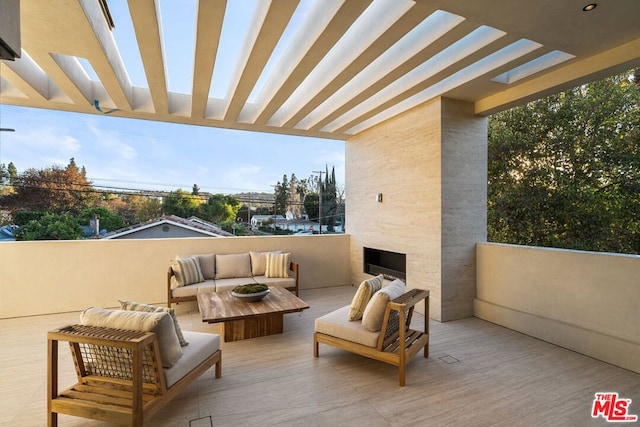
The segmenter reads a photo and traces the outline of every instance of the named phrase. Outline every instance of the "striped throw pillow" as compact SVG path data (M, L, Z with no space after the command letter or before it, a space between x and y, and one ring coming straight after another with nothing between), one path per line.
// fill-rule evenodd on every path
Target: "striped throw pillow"
M265 277L270 278L285 278L289 277L288 274L289 263L290 257L290 253L268 253L266 261Z
M195 257L185 257L177 259L173 267L178 286L186 286L191 284L203 282L204 280L198 259Z
M171 316L174 323L175 331L181 346L185 346L189 343L186 341L182 332L173 308L164 307L151 305L137 302L119 300L120 305L122 310L132 311L151 312L168 312Z
M384 278L382 274L375 277L361 282L351 304L348 315L348 321L361 320L365 309L373 294L382 288Z

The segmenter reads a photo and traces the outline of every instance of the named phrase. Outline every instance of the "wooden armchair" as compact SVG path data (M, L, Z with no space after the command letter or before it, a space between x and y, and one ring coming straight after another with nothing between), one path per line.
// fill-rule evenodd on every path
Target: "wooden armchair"
M429 327L429 291L416 289L412 289L395 299L387 303L382 325L380 332L370 332L363 328L360 321L347 321L348 306L342 308L316 319L314 338L314 356L319 357L319 343L325 344L377 360L399 367L399 384L404 387L406 366L420 350L424 349L424 358L428 357ZM409 329L415 305L424 300L425 306L424 331Z
M72 325L48 332L48 426L57 426L58 413L99 420L122 425L141 426L148 419L209 368L215 365L215 377L221 377L221 351L219 347L219 339L216 335L184 331L185 336L192 342L203 340L200 345L191 344L190 355L186 352L172 368L163 368L156 333L81 325ZM77 383L61 392L58 389L58 341L69 342L78 379Z

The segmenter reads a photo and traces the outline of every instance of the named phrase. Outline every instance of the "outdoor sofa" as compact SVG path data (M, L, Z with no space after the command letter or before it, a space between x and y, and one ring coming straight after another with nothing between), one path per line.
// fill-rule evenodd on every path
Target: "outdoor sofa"
M261 283L270 286L280 286L294 292L297 297L299 293L299 264L290 261L291 254L279 251L261 252L250 252L231 254L215 254L215 253L179 256L168 269L167 278L167 294L168 308L173 303L197 300L196 296L199 289L209 289L217 292L223 290L230 290L239 285Z

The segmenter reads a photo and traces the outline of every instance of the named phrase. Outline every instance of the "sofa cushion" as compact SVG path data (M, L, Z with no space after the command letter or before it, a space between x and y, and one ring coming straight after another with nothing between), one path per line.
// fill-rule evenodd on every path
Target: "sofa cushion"
M282 253L282 251L258 252L250 251L251 264L252 270L252 276L265 276L267 256L270 253Z
M353 321L362 319L362 316L367 305L374 293L381 289L384 281L384 277L382 274L375 277L362 281L357 290L351 303L348 318L349 321Z
M198 260L203 278L204 280L215 279L215 254L211 253L212 254L200 254L195 256Z
M348 321L348 313L351 306L345 306L320 317L315 320L315 331L356 343L375 348L379 337L379 332L372 332L364 328L361 321Z
M266 262L265 277L270 278L284 278L288 277L288 273L290 260L290 253L269 253L267 255Z
M251 262L249 253L241 253L239 254L216 254L216 279L235 278L251 278Z
M291 277L281 278L268 278L264 276L254 276L253 278L256 283L260 283L265 284L269 286L278 286L288 288L292 288L296 286L295 278Z
M143 303L128 301L119 300L121 310L137 311L146 312L166 312L170 314L174 323L175 331L181 346L185 346L189 344L184 337L173 308L151 305Z
M163 367L171 367L179 360L183 353L182 348L178 339L173 321L169 313L156 313L96 308L97 307L90 307L82 312L80 316L81 324L91 326L109 327L114 328L148 332L152 332L156 334Z
M225 291L230 291L237 286L241 285L252 284L256 283L254 279L250 275L249 277L237 278L218 279L215 281L216 285L216 292Z
M186 257L178 258L172 267L174 271L178 287L185 286L192 284L201 282L204 280L198 259L194 256L188 256Z
M406 290L406 286L404 282L398 279L387 286L381 289L374 294L365 309L362 318L362 324L367 330L375 332L380 331L385 313L387 303L392 300L404 294Z
M208 357L220 349L220 335L201 332L184 331L185 338L191 343L188 347L183 348L183 355L172 368L164 370L166 383L167 387L170 387L198 366Z
M203 288L207 288L213 291L217 290L216 289L216 285L214 280L206 280L200 283L189 286L179 287L172 289L172 297L176 298L183 297L194 297L197 295L198 289Z

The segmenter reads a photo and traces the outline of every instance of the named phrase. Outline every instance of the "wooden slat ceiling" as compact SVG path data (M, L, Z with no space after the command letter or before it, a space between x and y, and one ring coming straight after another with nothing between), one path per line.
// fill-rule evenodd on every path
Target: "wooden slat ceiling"
M224 27L235 25L226 13L232 3L227 0L206 0L183 2L196 10L194 22L183 22L185 30L196 34L193 46L184 46L185 58L191 58L192 93L176 93L169 90L164 36L160 17L162 0L128 0L128 12L136 37L118 47L102 6L109 3L96 0L30 0L21 2L21 32L22 58L0 63L0 102L5 104L97 114L112 110L113 116L338 139L346 139L434 98L444 96L474 103L477 114L486 115L595 79L640 66L640 0L619 0L602 2L590 13L582 10L587 0L310 0L243 0L252 18L228 86L216 88L224 97L211 97L217 67L224 65L218 59ZM124 48L138 49L148 87L133 86L121 54ZM79 59L88 60L99 79L91 80ZM279 46L283 54L272 59ZM286 32L294 24L298 30Z

